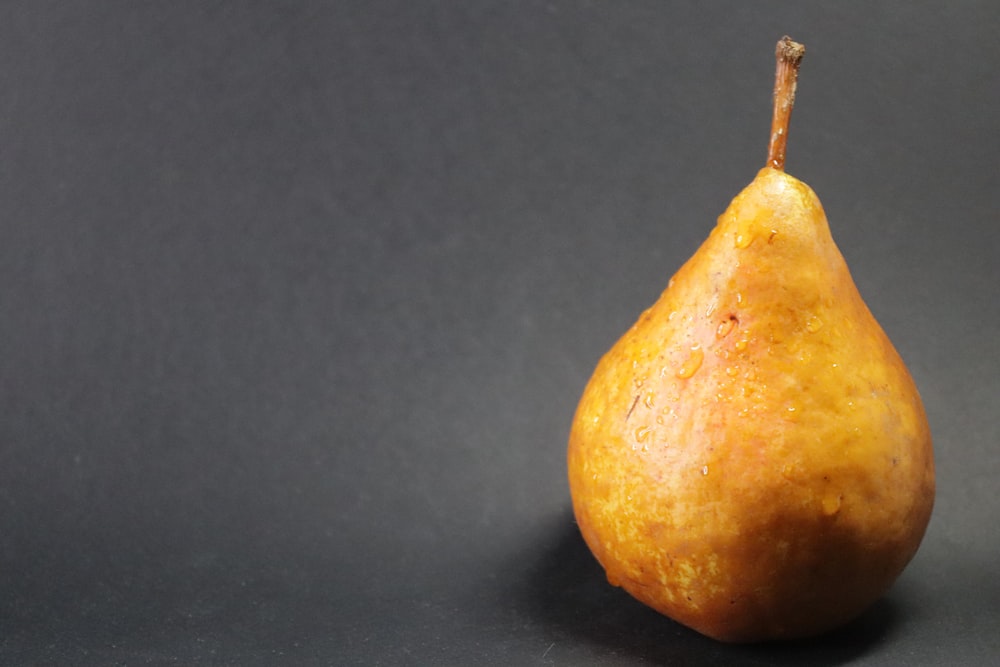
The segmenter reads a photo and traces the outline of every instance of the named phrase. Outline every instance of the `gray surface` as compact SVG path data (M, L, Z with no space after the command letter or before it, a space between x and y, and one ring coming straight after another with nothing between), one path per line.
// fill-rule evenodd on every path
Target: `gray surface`
M1000 655L1000 576L997 307L1000 8L993 2L828 3L498 2L398 2L325 3L5 3L0 12L0 637L2 664L336 664L393 665L988 664ZM647 610L605 583L572 524L563 462L572 411L597 358L654 298L765 159L774 41L785 32L808 45L790 137L788 170L817 189L862 293L908 363L924 396L937 446L938 503L924 546L893 591L858 622L831 638L792 646L727 647L698 636Z

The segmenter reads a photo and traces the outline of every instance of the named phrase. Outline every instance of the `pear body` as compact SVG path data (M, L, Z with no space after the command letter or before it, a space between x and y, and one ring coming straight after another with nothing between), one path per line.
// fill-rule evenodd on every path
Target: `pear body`
M583 537L612 582L660 612L710 637L733 643L803 637L827 632L858 615L887 590L916 552L931 515L935 484L931 436L919 394L901 358L863 301L832 238L822 206L810 187L781 171L766 167L731 203L706 241L675 275L660 297L601 359L578 404L569 439L568 468L574 511Z

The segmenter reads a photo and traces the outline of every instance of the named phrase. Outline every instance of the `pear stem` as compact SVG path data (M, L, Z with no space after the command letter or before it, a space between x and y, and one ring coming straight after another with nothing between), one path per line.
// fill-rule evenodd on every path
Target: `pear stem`
M776 45L776 69L771 133L768 151L767 165L779 171L784 171L786 152L788 127L794 103L799 67L805 51L804 46L791 40L788 36L784 36Z

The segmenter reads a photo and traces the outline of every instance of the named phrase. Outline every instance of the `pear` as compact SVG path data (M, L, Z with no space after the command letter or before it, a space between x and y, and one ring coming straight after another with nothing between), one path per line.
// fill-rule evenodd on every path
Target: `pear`
M660 297L600 360L576 410L569 439L568 469L574 512L583 537L610 581L650 607L705 635L728 643L807 637L831 630L854 618L885 593L917 551L931 514L935 489L931 434L918 391L899 355L864 302L831 235L820 200L808 185L784 173L787 129L803 47L785 37L778 44L773 124L767 164L722 214L707 240L673 277Z

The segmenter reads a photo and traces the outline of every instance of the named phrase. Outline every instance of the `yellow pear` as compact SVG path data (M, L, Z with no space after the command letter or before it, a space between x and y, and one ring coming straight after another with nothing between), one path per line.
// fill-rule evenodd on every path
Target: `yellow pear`
M803 47L785 38L778 43L774 117L767 165L731 203L703 245L678 271L660 297L601 359L580 400L569 438L568 471L575 515L584 539L612 582L656 610L708 636L730 643L814 636L848 622L884 594L915 554L931 515L935 486L931 436L919 394L901 358L863 301L832 238L821 203L809 186L784 173L785 139Z

